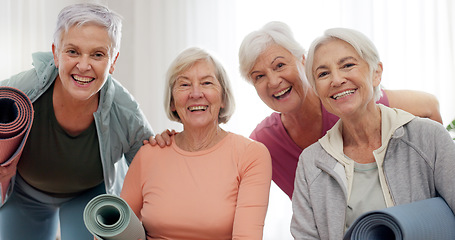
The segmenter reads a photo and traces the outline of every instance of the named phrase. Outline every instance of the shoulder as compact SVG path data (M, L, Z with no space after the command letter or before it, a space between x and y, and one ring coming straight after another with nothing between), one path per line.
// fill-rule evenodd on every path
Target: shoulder
M32 55L33 68L22 72L12 76L8 79L1 81L0 85L13 87L19 89L25 93L32 101L36 100L35 97L41 92L47 89L52 83L55 79L58 74L58 70L55 66L52 53L50 52L37 52Z
M327 153L319 142L316 142L314 143L303 150L299 157L299 160L302 161L308 162L312 162L312 164L323 155L327 155Z
M451 145L454 143L450 134L443 125L435 121L425 118L415 117L415 118L395 131L392 138L400 139L407 143L411 146L418 148L427 149L424 151L432 151L436 145Z
M151 129L147 120L138 103L125 87L122 86L118 81L111 77L108 77L108 79L100 94L101 94L101 98L100 103L102 114L109 114L117 119L122 123L129 123L124 125L129 128L137 128L139 124L139 126L143 126Z
M270 162L271 158L269 151L263 143L245 137L234 133L228 133L229 140L224 148L228 148L231 152L235 153L237 161L245 163L258 161L263 162L263 161Z
M108 77L108 81L106 83L110 89L107 90L108 94L112 96L112 100L115 105L126 107L124 108L136 109L139 105L131 93L118 81L112 77L110 77L112 76Z
M280 125L282 126L281 118L279 113L274 112L269 116L262 120L256 127L253 131L250 137L255 136L257 136L267 132L274 132Z
M437 134L441 132L447 132L448 135L448 133L444 126L438 122L435 121L427 118L415 117L409 123L405 125L408 129L415 131L415 132L420 130L423 131L433 132L433 134Z
M398 108L420 117L429 118L442 123L442 119L439 110L439 102L437 98L433 95L422 91L406 90L385 90L389 100L389 106L393 108Z
M263 150L268 151L264 144L253 139L245 137L241 135L235 133L229 132L230 143L231 144L235 145L237 149L242 149L245 151L258 150L265 151Z

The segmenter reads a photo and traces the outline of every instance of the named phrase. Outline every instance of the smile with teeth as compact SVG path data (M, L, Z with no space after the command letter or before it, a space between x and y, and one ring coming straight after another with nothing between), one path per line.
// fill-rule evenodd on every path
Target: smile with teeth
M73 78L78 84L85 85L93 81L96 78L84 77L73 75L72 75Z
M332 96L332 98L336 100L343 97L347 96L354 93L356 91L354 90L348 90L341 92Z
M190 110L191 112L198 111L204 111L206 110L208 106L204 106L206 105L202 106L191 106L187 109Z
M292 87L291 86L273 95L275 98L278 98L282 96L286 93L289 92Z

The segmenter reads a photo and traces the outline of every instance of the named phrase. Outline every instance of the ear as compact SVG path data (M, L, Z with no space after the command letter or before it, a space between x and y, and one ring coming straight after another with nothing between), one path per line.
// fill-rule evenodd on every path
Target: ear
M55 45L53 43L52 46L52 51L55 65L58 69L59 66L58 53L58 51Z
M119 55L119 52L117 52L116 56L114 58L113 63L112 61L109 71L110 75L111 74L113 73L115 69L115 65Z
M171 111L174 112L176 111L175 105L173 99L171 99L170 108Z
M302 60L301 61L303 65L305 65L306 57L305 59L305 54L302 54Z
M379 62L377 68L373 74L373 83L374 87L379 86L379 85L381 82L382 78L383 66L382 62Z

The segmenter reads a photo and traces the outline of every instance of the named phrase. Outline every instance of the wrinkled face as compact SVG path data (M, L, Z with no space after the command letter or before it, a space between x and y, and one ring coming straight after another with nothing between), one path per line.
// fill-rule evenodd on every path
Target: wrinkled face
M59 69L59 77L62 84L63 88L67 95L78 101L85 101L97 95L97 94L107 80L108 75L114 71L114 67L118 54L115 56L111 56L111 41L105 28L95 25L85 25L80 27L74 26L68 29L68 33L63 33L58 50L53 44L53 51L55 64Z
M349 116L358 111L362 112L368 104L374 103L373 88L379 85L382 71L376 71L371 78L368 64L357 52L351 45L344 41L336 39L322 44L315 51L312 71L315 81L316 90L325 108L330 112L340 117L345 116Z
M219 110L225 106L222 100L222 87L216 76L215 68L213 64L203 60L198 61L191 67L178 76L174 84L172 91L173 99L171 103L171 110L177 112L185 129L192 128L200 129L216 125L218 125Z
M253 82L253 84L259 96L266 105L275 111L283 113L299 110L302 103L305 97L305 93L303 83L299 75L297 64L298 59L287 50L279 45L274 44L266 49L256 60L255 64L249 74Z

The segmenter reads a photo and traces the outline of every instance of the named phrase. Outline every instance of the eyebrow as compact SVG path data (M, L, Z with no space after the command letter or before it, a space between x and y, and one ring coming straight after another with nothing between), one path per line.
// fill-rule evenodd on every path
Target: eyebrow
M270 65L274 65L273 64L277 59L284 58L283 56L279 56L275 57L271 62ZM250 73L250 77L252 77L252 75L260 71L254 71Z
M206 75L200 78L202 80L209 78L217 79L216 78L216 76L212 75ZM177 75L176 81L183 78L183 79L188 80L189 80L189 77L188 77L184 75L179 75L178 77Z
M358 60L356 58L351 56L346 56L348 57L345 57L341 59L336 63L339 64L339 65L349 60L356 60L354 61Z
M346 56L348 57L341 58L338 62L337 60L337 65L340 65L349 60L353 60L357 61L357 59L356 58L351 56ZM316 71L320 69L324 69L329 68L325 65L321 65L319 66L314 70Z

